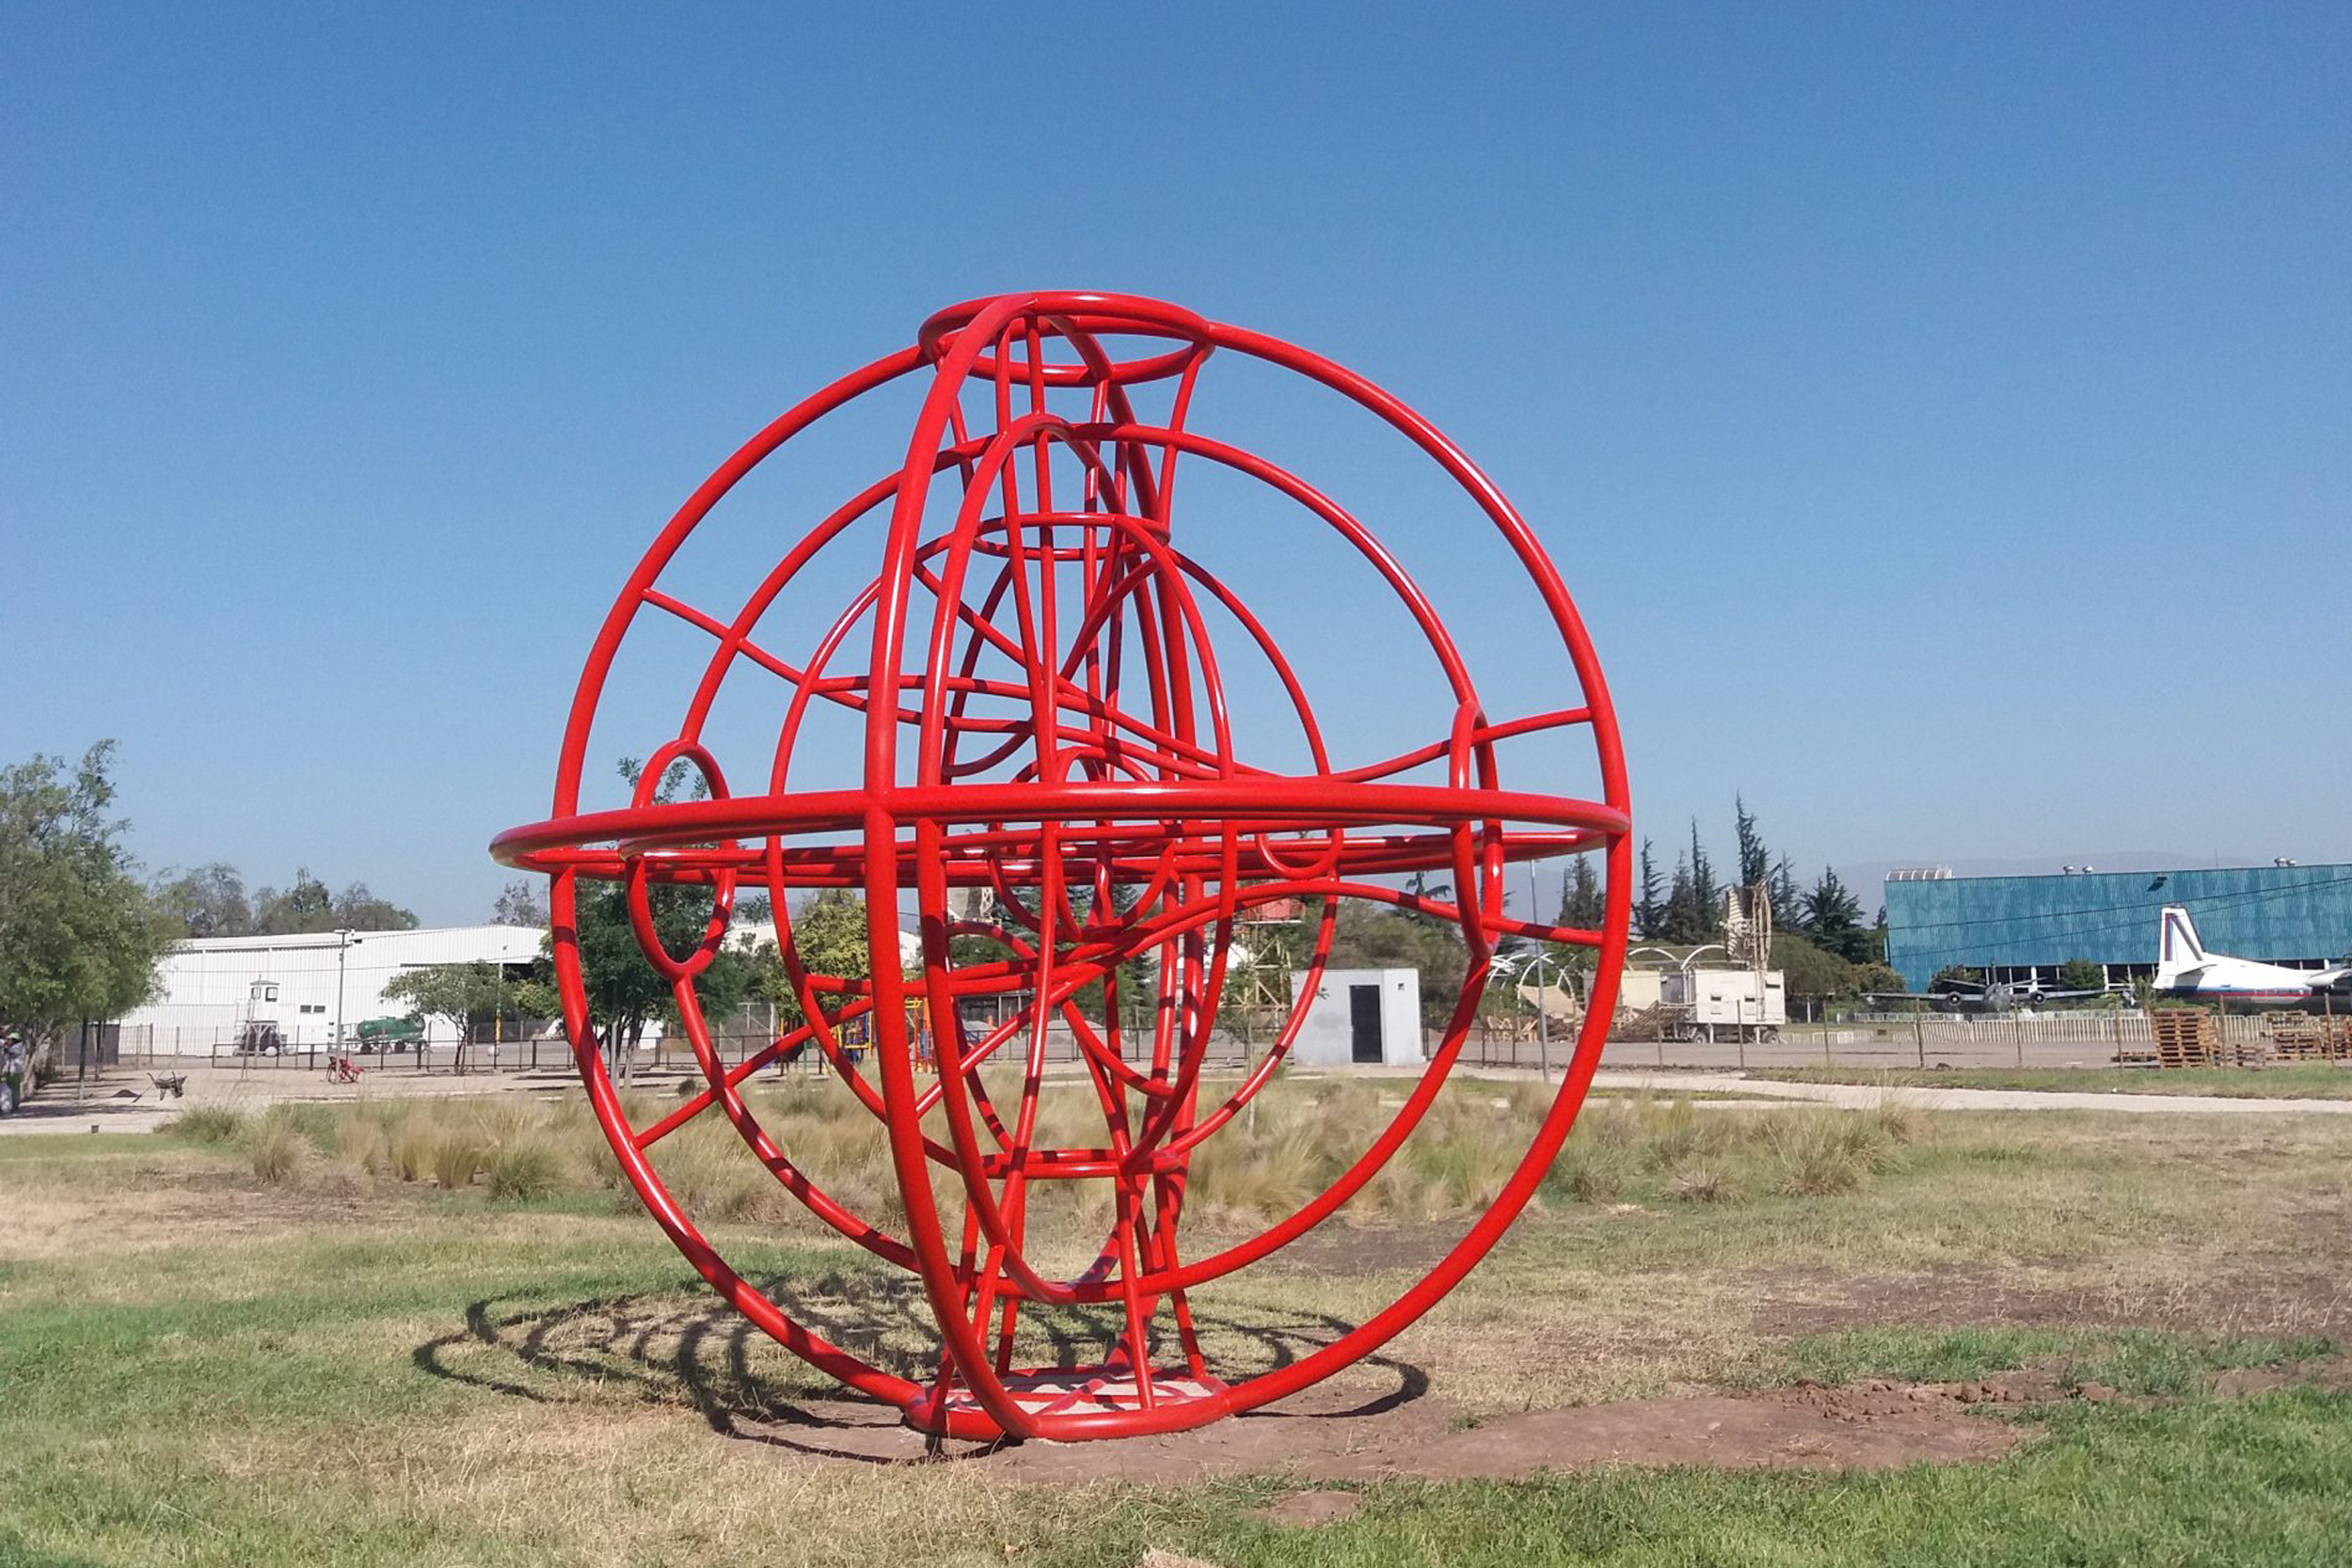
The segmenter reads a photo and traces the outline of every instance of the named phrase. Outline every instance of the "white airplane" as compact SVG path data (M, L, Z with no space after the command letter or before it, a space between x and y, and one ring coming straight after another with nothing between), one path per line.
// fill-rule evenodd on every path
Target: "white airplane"
M2282 1004L2317 1002L2323 995L2352 1002L2352 965L2317 970L2296 969L2207 952L2202 945L2192 918L2185 907L2172 905L2161 911L2159 960L2153 984L2156 990L2191 998Z

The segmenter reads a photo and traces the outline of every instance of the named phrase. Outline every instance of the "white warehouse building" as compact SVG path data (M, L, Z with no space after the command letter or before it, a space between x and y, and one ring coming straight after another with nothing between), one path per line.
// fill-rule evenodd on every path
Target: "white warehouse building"
M288 1049L331 1046L340 1028L349 1037L362 1021L407 1013L407 1006L386 1001L383 990L398 974L430 965L481 961L525 967L540 957L541 928L496 925L378 931L331 932L192 940L173 944L158 966L156 1000L123 1016L125 1031L139 1030L158 1052L200 1051L234 1040L250 1026L273 1025ZM454 1029L446 1020L429 1022L427 1040L437 1046L454 1043Z

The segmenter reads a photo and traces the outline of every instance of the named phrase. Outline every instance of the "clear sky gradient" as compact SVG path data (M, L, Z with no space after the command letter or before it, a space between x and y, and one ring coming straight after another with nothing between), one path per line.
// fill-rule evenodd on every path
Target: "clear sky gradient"
M152 868L226 859L258 881L362 879L437 923L484 917L502 874L482 852L494 830L544 814L563 711L595 622L661 521L738 441L822 379L901 343L937 305L1009 287L1096 287L1154 294L1326 351L1413 401L1484 463L1551 546L1590 623L1622 709L1640 824L1671 846L1695 813L1722 864L1735 789L1800 863L2093 858L2122 844L2228 858L2350 859L2352 581L2352 10L2341 6L1947 7L382 8L43 7L14 10L1 70L0 758L117 738L136 849Z

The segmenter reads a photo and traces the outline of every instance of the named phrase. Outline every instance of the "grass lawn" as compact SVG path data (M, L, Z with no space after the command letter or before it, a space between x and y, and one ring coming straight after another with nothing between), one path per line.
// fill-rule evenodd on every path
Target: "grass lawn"
M1518 1480L1349 1480L1354 1515L1308 1529L1255 1515L1294 1482L1264 1474L1037 1481L986 1461L882 1465L817 1460L774 1441L825 1387L726 1312L559 1128L506 1127L557 1174L524 1197L491 1197L499 1148L464 1163L421 1143L403 1180L394 1138L302 1117L215 1133L0 1139L0 1564L1021 1563L1132 1568L1153 1547L1232 1567L1262 1563L2308 1563L2352 1560L2352 1408L2337 1342L2352 1333L2352 1130L2325 1117L2169 1127L2096 1115L1893 1118L1818 1110L1735 1116L1631 1101L1594 1107L1536 1212L1439 1310L1387 1348L1458 1426L1594 1402L1872 1378L1962 1380L2031 1365L2123 1396L2015 1409L2026 1438L1996 1461L1860 1472L1621 1466ZM1461 1223L1460 1196L1485 1178L1454 1148L1358 1224L1327 1226L1287 1259L1202 1297L1215 1352L1248 1354L1248 1323L1354 1322L1391 1298ZM749 1203L715 1235L738 1264L803 1299L891 1318L905 1293L842 1243ZM1211 1229L1281 1200L1298 1126L1270 1112L1266 1139L1212 1183ZM2280 1386L2246 1399L2208 1392L2208 1373L2229 1366L2281 1369ZM463 1107L371 1112L414 1143ZM1447 1124L1453 1144L1482 1142L1469 1117Z
M2003 1089L2258 1098L2352 1099L2352 1064L2294 1063L2255 1069L2227 1068L2161 1069L2117 1068L1877 1069L1818 1068L1751 1069L1748 1076L1777 1081L1978 1089Z

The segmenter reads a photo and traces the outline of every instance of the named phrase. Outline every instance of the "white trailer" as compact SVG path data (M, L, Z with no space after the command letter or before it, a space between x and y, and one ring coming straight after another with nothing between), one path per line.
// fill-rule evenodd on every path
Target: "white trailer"
M1661 1025L1664 1037L1677 1040L1756 1038L1772 1040L1787 1021L1785 985L1783 972L1725 967L1665 970L1661 978Z

